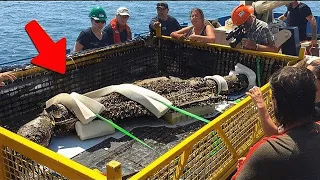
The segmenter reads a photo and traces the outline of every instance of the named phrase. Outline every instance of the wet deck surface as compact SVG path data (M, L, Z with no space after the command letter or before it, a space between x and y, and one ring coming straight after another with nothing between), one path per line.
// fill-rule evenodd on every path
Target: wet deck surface
M187 137L205 125L205 123L199 121L195 121L191 123L173 128L163 126L157 127L138 127L132 130L131 133L152 147L155 151L148 148L126 136L119 139L111 138L107 139L91 148L76 156L72 159L90 168L96 168L103 172L106 172L106 163L110 162L111 160L115 160L121 163L122 167L122 172L123 176L129 176L137 172L152 162L162 154L166 152Z

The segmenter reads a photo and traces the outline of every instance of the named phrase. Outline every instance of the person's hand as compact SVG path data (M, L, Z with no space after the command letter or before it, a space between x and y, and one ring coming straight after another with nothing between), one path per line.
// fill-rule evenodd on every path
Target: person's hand
M246 158L247 157L242 157L238 159L237 167L238 171L239 169L243 164Z
M254 86L254 87L249 90L249 92L245 93L251 97L254 103L257 107L258 109L263 108L265 107L265 103L262 95L262 92L261 92L259 87Z
M154 30L157 26L158 27L162 24L158 21L155 21L153 24Z
M256 44L255 43L248 39L243 39L242 42L242 44L245 49L254 50L256 49Z
M317 40L311 40L311 47L318 47Z
M189 39L192 41L197 41L197 39L198 39L196 35L193 34L189 36Z
M5 73L0 73L0 87L5 86L5 83L2 81L9 80L14 81L16 79L15 75L11 72L3 72Z
M178 34L176 38L182 40L186 39L186 33L182 34Z

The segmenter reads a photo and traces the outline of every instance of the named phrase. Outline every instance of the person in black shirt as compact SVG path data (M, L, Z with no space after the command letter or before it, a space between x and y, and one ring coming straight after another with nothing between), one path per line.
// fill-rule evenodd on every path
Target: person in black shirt
M311 9L305 4L301 2L299 2L295 0L288 5L286 13L280 16L279 19L284 21L287 20L287 25L290 26L297 26L299 30L299 35L300 41L304 41L307 40L306 30L307 22L309 21L312 31L312 42L311 40L312 45L316 45L317 43L317 26L316 21L313 15L312 14Z
M204 14L202 10L198 8L193 8L190 13L190 17L192 25L193 26L186 27L179 30L171 33L170 36L173 38L179 39L184 38L194 41L201 42L210 43L214 43L215 41L214 26L213 28L212 24L206 23L205 19L204 18Z
M73 51L76 52L82 51L84 50L97 48L109 45L107 42L107 34L102 31L102 29L105 25L107 16L103 8L98 6L99 7L95 7L90 11L89 18L90 16L92 26L89 28L81 32L78 37L75 43Z
M261 121L262 127L266 135L266 136L270 136L274 135L279 134L279 130L281 133L281 126L279 129L277 126L273 121L267 109L261 92L259 88L258 87L254 87L247 92L247 93L252 99L252 100L258 109L259 114ZM315 111L314 111L312 119L316 122L320 122L320 69L320 58L314 60L310 62L307 58L304 58L304 59L298 62L295 66L297 67L301 67L309 69L314 75L316 79L316 87L317 87L315 103Z
M132 39L132 35L131 30L127 22L130 17L129 11L128 9L124 7L119 7L116 13L116 17L111 20L109 25L104 28L103 30L107 35L107 40L108 44L117 44L123 42L128 41Z
M315 119L316 121L320 121L320 58L314 60L309 64L307 65L307 69L308 69L315 75L316 79L316 85L317 89L316 96L316 101L315 108L316 106Z
M173 17L169 15L168 14L169 11L168 4L164 2L161 2L157 3L157 16L153 18L152 19L149 25L150 33L151 35L155 35L155 28L156 26L161 24L161 34L167 36L171 36L169 35L173 32L181 29L181 27L177 20Z
M283 125L283 131L280 135L276 135L264 138L253 146L249 151L246 158L241 158L239 162L237 172L232 178L232 180L237 179L255 180L270 179L274 180L279 179L319 179L320 175L320 153L320 125L311 118L315 108L316 87L314 74L304 67L295 67L287 66L272 75L270 79L270 84L272 92L272 99L275 116L278 122Z

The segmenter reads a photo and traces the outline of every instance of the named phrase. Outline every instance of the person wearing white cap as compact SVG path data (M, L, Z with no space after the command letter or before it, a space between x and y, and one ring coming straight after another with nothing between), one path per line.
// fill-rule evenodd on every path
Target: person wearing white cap
M116 44L127 41L132 39L132 35L131 30L127 22L130 17L130 14L128 9L124 7L120 7L116 12L116 16L109 22L111 23L102 30L106 33L107 33L107 42L110 44Z

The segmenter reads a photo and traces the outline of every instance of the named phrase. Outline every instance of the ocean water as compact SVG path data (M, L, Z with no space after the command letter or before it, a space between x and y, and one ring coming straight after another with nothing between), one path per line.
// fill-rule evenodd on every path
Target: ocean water
M131 17L129 23L133 33L142 33L148 31L148 25L152 17L156 16L156 5L157 1L1 1L0 4L1 9L0 14L0 63L15 61L37 55L37 51L25 30L25 25L32 20L37 20L55 42L65 36L67 40L67 48L72 49L76 39L81 31L91 26L88 15L91 8L98 5L103 7L107 13L108 21L112 19L117 9L122 6L127 7L131 13ZM233 8L239 4L239 1L168 1L169 9L169 14L177 18L180 23L188 22L190 25L189 12L192 8L197 7L203 9L206 19L216 19L216 18L229 15ZM308 4L315 15L320 15L320 2L310 1L303 1ZM279 7L274 12L284 12L286 7ZM27 59L25 62L31 61Z

